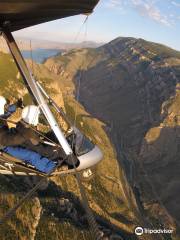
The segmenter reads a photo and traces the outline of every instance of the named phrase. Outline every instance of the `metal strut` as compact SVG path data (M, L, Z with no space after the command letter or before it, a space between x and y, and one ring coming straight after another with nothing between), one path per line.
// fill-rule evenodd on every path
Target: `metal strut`
M23 57L11 33L7 27L1 29L2 34L5 39L7 43L18 68L29 91L32 96L34 101L38 104L45 116L49 124L57 138L64 151L68 158L70 158L74 166L75 171L78 184L80 188L80 193L82 197L83 203L84 208L87 214L87 218L89 223L93 238L94 239L98 240L102 239L102 237L92 211L89 206L87 197L84 189L76 169L74 162L74 157L75 157L71 148L63 134L56 121L43 96L47 97L45 92L42 91L45 90L41 88L39 84L37 84L29 70ZM9 210L5 216L0 220L0 224L2 224L10 217L14 214L18 208L38 190L44 180L50 177L51 173L50 173L42 179L37 184L37 185L30 190L13 208ZM58 110L62 113L60 108L55 110ZM56 108L58 106L53 106Z
M62 132L58 125L58 124L54 117L45 100L35 81L30 72L22 55L12 35L8 29L7 27L2 29L2 34L6 41L8 45L12 55L20 72L27 87L35 102L38 104L46 118L55 135L57 138L65 153L68 157L73 156L73 152L70 146Z
M63 108L58 106L54 100L50 97L42 86L37 80L36 83L38 87L42 94L46 97L49 102L49 104L51 104L53 106L57 113L59 113L63 118L66 122L68 125L70 129L72 125L71 121L67 118L67 117L63 110Z
M0 225L1 225L7 221L17 210L20 206L34 194L41 186L44 181L45 180L49 178L54 170L56 169L53 169L53 171L52 171L47 175L42 178L33 188L24 195L25 196L21 198L18 203L5 214L2 218L1 220L0 218ZM57 164L56 168L59 166Z

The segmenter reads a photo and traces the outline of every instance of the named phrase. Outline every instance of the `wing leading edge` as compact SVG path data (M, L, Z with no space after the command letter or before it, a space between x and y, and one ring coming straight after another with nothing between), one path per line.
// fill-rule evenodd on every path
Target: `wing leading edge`
M99 0L44 0L20 0L22 1L16 0L10 0L4 1L0 0L0 27L3 27L7 22L10 29L10 31L14 31L18 30L38 24L45 22L54 20L74 15L91 13Z

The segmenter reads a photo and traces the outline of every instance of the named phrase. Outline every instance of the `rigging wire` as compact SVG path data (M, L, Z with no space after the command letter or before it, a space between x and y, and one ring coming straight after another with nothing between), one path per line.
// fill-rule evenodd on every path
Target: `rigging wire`
M81 73L80 76L78 80L78 82L77 87L78 85L77 89L78 87L77 92L77 99L79 99L79 94L80 90L79 92L80 84L81 81L80 80L82 77L82 72L79 73ZM76 116L75 114L74 125L76 122ZM95 58L94 58L91 60L91 64L93 62ZM108 217L110 219L108 215L106 213L106 217ZM130 193L129 191L128 196ZM130 206L129 209L131 209ZM77 115L77 112L76 113ZM118 142L118 139L117 140ZM129 204L128 203L128 205L129 205ZM140 219L141 219L141 218L140 217Z
M79 102L80 92L81 83L83 75L82 72L84 66L83 66L85 62L83 61L80 67L80 76L78 77L77 86L77 92L75 100L78 102ZM88 17L87 15L86 19L85 19L83 24L85 25L85 29L84 38L86 42L87 36L88 21ZM78 109L77 108L77 103L75 106L74 122L74 124L72 125L76 126L77 117L77 113Z
M78 31L77 32L77 33L74 38L73 42L76 43L77 43L78 38L80 34L81 33L83 28L85 25L86 23L87 24L89 17L88 15L87 15L84 20L80 26ZM88 25L86 25L86 26L87 26Z
M98 228L94 217L90 208L89 209L88 200L85 191L80 179L79 178L79 174L77 173L78 176L76 176L77 180L80 190L80 194L81 194L84 207L87 213L88 220L90 224L91 230L93 233L93 237L95 236L96 239L99 239L100 237L99 229ZM82 71L81 72L80 77L78 83L77 92L77 97L76 101L80 100L79 99L80 91L80 86L82 75ZM23 203L19 203L19 205L14 207L14 208L10 210L9 214L13 214L13 212L17 210L17 208ZM32 130L35 131L42 136L52 142L51 139L48 138L36 130L32 127ZM74 121L74 125L76 125L77 117L77 104L76 106L75 117ZM83 24L87 23L88 18L87 16ZM83 67L83 62L80 68L82 70ZM24 199L23 201L24 201L29 198L27 194L27 198ZM87 34L87 24L86 26L86 36ZM7 219L9 215L7 213ZM8 121L10 122L10 120L5 120ZM74 166L75 168L76 170L76 166ZM33 61L32 64L33 66ZM14 121L13 123L15 123ZM31 49L32 51L32 48ZM36 192L36 189L35 190Z
M80 69L80 73L77 80L76 95L76 101L79 102L80 92L81 83L83 76L83 72L84 62L82 62L82 63L79 69ZM91 211L89 218L90 216L90 221L93 221L93 224L95 231L96 236L97 240L99 238L101 239L103 237L100 232L97 224L92 212ZM75 106L75 113L74 122L74 126L76 126L77 116L77 103ZM83 186L81 181L78 176L77 180L80 187L80 189L84 190L84 186ZM87 33L88 15L84 22L84 25L86 22L85 37L87 37ZM103 212L104 217L109 219L110 222L110 218L108 214L106 214ZM87 65L88 65L94 61L95 57L93 57L89 62ZM86 201L85 202L89 201L88 200L86 195L84 196L83 196ZM81 195L85 194L85 191L81 193ZM88 211L91 210L90 208L86 210Z
M61 145L56 143L56 142L49 138L41 132L36 129L30 125L27 126L31 129L31 130L35 132L40 136L54 144L56 147L62 148ZM5 121L11 123L15 125L18 123L12 120L6 119L5 119L1 117L0 116L0 120ZM18 122L21 122L25 127L27 124L21 120Z
M93 214L92 211L89 206L87 197L85 192L84 187L81 182L80 177L77 171L73 157L72 158L72 162L74 166L76 178L80 189L80 193L81 195L84 208L87 214L87 217L91 231L93 239L101 239L101 235L97 224ZM4 217L0 220L0 224L4 223L7 219L13 215L19 207L35 193L41 185L44 180L49 177L51 173L50 173L44 177L37 183L35 187L30 190L12 209L10 209ZM76 124L77 116L77 109L76 107L75 114L74 124ZM80 82L79 80L78 95L77 99L79 99ZM82 25L83 26L87 21L88 17L87 16ZM80 30L76 36L76 40L78 36L81 30ZM86 30L86 35L87 33L87 28ZM58 166L57 164L56 169Z
M35 76L34 66L34 62L32 48L32 40L30 40L30 47L31 61L31 67L33 76Z
M77 90L78 89L77 94L78 98L77 96L77 101L78 101L80 93L80 84L82 76L82 71L81 74L79 81L78 82ZM76 110L75 112L76 114L75 113L74 125L76 125L77 115L77 108L76 106ZM86 23L87 19L87 17L85 20ZM32 64L33 64L33 63L32 62ZM145 174L145 176L146 176L146 175Z
M20 206L22 206L23 202L24 204L26 200L30 199L31 196L39 189L46 179L48 179L53 172L57 169L59 165L56 165L55 169L54 169L45 176L43 176L43 178L29 191L24 195L25 196L21 198L19 202L4 215L0 220L0 225L1 225L7 221L17 210Z
M77 92L76 97L76 101L79 102L80 92L81 81L83 77L83 70L82 72L83 67L83 63L82 63L79 69L80 69L80 74L77 81L77 85L76 92ZM77 116L77 103L75 106L75 113L74 122L74 126L76 126ZM77 179L78 183L81 188L81 184L83 189L84 191L84 186L82 184L81 180L79 181L78 177ZM95 57L94 57L89 61L88 65L93 63L93 62L95 59ZM104 217L109 219L110 222L110 218L109 215L104 213L104 215L103 213ZM98 226L97 228L97 224L96 222L94 223L96 226L96 231L100 236L98 229L97 231ZM86 29L85 36L87 36L87 23L86 25ZM83 23L87 22L88 24L87 19L88 21L88 16ZM88 201L87 197L85 197L87 201ZM93 216L94 220L95 222L95 219ZM76 168L75 165L74 168ZM100 238L102 237L101 235Z
M102 236L99 230L99 228L94 216L94 215L90 207L89 206L88 199L86 194L85 189L81 181L80 176L77 170L73 157L72 156L72 160L73 166L75 170L75 176L80 190L80 194L82 199L82 203L87 215L87 219L89 223L89 225L91 232L93 240L96 239L96 240L101 239L102 239ZM83 67L84 63L83 61L80 67L80 75L78 78L77 90L76 99L74 99L78 102L79 101L80 93L80 89L82 76L82 72L81 70ZM80 29L80 30L76 36L75 41L77 41L77 38L79 35L82 27L85 25L85 32L84 37L86 40L87 36L87 28L88 16L86 16L86 17ZM78 111L77 104L76 102L75 107L75 112L74 117L73 126L76 126L77 116ZM75 142L75 135L73 135L72 144L72 148Z

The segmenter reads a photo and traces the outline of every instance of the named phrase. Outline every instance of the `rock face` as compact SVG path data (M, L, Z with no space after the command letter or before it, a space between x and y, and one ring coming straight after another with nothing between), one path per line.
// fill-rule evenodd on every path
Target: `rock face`
M29 63L33 70L35 75L58 104L65 107L67 112L72 119L75 117L79 128L95 142L99 145L104 153L104 159L97 167L92 169L93 177L83 182L83 173L81 178L86 191L90 206L99 225L104 239L137 239L133 232L136 225L157 229L162 228L174 229L172 236L166 235L145 236L140 239L179 239L178 225L180 220L179 165L180 114L179 110L180 98L180 53L165 46L145 41L141 39L127 38L119 38L97 49L84 49L72 50L61 56L57 56L49 59L42 65ZM79 191L75 180L72 175L61 178L56 178L51 181L46 189L38 191L35 197L31 199L0 229L0 235L2 239L51 239L55 240L64 239L91 239L87 223L87 217L79 198ZM2 78L0 86L0 93L11 99L12 95L17 97L24 96L25 104L29 103L30 99L12 59L8 54L2 53L0 57L0 74ZM0 217L22 197L31 183L39 179L32 181L17 177L0 176Z
M68 94L70 88L74 90L69 95L76 95L83 106L90 115L100 120L105 124L104 128L106 133L111 140L115 148L120 169L123 169L128 186L132 190L136 205L141 214L149 221L157 226L162 226L174 229L178 229L180 218L180 195L179 191L180 179L179 173L180 169L179 160L180 132L179 127L180 119L179 115L180 93L180 52L174 50L162 45L145 41L141 39L127 38L119 38L95 50L90 49L86 49L70 52L62 58L58 56L49 60L44 64L48 66L49 62L54 63L59 70L58 74L61 75L61 84L64 84L64 94Z
M92 239L87 222L87 216L83 208L77 183L73 176L69 176L62 178L53 178L44 190L41 188L34 197L27 201L0 229L0 237L5 240L16 239L21 240L28 239L50 239L54 240L65 239ZM121 196L121 189L119 184L115 180L119 175L118 165L116 161L114 152L112 148L109 140L103 129L102 123L97 120L89 118L87 121L78 121L82 126L86 127L87 132L90 131L89 126L94 127L93 131L98 133L92 137L100 143L102 148L107 149L105 157L100 169L92 178L84 181L90 205L100 227L101 233L106 239L111 238L122 239L136 239L133 233L135 217L127 207L126 201ZM0 90L0 95L3 95L13 101L19 97L23 97L24 105L33 103L24 85L21 77L12 59L9 54L0 53L0 71L1 75ZM26 177L4 176L0 175L0 218L23 197L27 190L39 181L39 178ZM67 97L65 97L65 103L62 97L62 93L59 87L58 82L60 75L52 69L48 69L46 65L36 64L29 61L27 63L32 70L34 75L47 91L61 107L67 106L67 111L72 110L68 104ZM72 64L71 72L62 75L69 80L71 75L75 69ZM12 119L17 121L20 117L20 110L14 116L13 114ZM74 90L71 84L68 88L71 97ZM86 115L85 110L81 108L81 114ZM92 169L94 174L97 169ZM83 173L81 179L83 182ZM63 123L59 121L60 125Z

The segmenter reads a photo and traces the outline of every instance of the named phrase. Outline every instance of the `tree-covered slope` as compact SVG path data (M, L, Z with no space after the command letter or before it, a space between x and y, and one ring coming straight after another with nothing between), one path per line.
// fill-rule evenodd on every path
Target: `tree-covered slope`
M83 116L82 121L87 121L88 116L99 119L104 124L103 128L115 150L116 158L114 162L110 159L104 162L104 168L99 167L98 172L102 174L101 170L110 172L117 163L120 171L119 178L126 197L126 202L138 220L145 225L149 223L155 227L168 227L174 229L174 235L166 239L178 239L179 234L178 230L180 218L180 207L179 203L180 199L178 188L180 182L179 171L179 107L180 53L166 46L146 41L142 39L126 38L118 38L103 46L96 49L87 49L73 50L62 56L58 56L48 59L45 64L50 70L59 76L59 83L62 89L65 102L73 104L75 97L78 97L82 107L87 111L86 116ZM111 168L105 169L108 164L111 164ZM69 111L71 112L72 107L68 106ZM93 135L98 136L94 130Z

